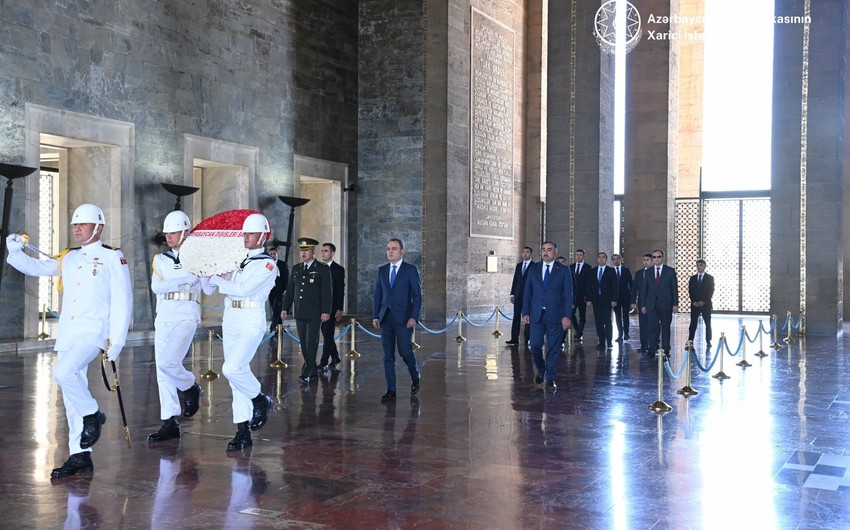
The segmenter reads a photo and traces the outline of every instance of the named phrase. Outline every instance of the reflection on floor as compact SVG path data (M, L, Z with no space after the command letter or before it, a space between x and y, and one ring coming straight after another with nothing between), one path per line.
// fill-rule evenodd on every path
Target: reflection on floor
M560 363L557 393L536 386L529 352L492 336L494 322L479 327L463 325L467 341L458 345L456 325L443 334L417 333L423 388L414 399L407 396L408 374L398 364L399 398L393 405L379 402L385 389L379 340L357 331L358 361L343 363L340 372L307 387L297 384L299 350L285 338L282 357L291 367L277 372L268 365L277 357L273 341L261 347L253 364L266 392L275 397L275 410L267 426L256 434L252 451L227 455L225 445L236 429L231 422L230 389L223 377L203 384L202 408L195 418L181 421L184 437L149 447L145 437L160 425L152 345L128 347L120 358L121 380L134 447L130 450L124 442L117 399L103 388L97 364L91 367L89 381L108 419L94 453L94 474L50 482L49 471L67 458L67 431L61 397L51 377L52 353L0 356L0 445L0 515L6 528L460 528L472 529L569 528L850 528L850 364L844 360L845 340L809 337L778 350L769 349L773 339L763 335L747 346L748 369L736 366L742 355L724 357L725 382L710 376L720 370L719 362L706 374L692 362L691 385L700 394L686 399L675 392L686 384L665 374L662 398L673 410L660 416L648 409L658 399L656 361L637 351L637 329L629 342L599 351L591 331L582 345L570 344ZM715 341L724 332L735 350L743 323L755 340L756 319L715 316ZM687 316L676 318L671 374L677 374L682 362ZM187 362L197 375L208 370L207 342L201 339ZM708 355L701 339L697 341L700 365L711 361L717 345ZM213 368L221 370L221 345L214 342ZM755 357L761 343L768 357ZM341 340L342 353L352 347Z

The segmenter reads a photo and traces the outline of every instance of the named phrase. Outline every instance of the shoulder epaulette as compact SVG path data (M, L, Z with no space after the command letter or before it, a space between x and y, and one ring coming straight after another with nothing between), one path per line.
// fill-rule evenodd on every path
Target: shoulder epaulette
M120 247L113 247L108 245L102 244L103 247L109 250L111 250L115 251L120 250Z

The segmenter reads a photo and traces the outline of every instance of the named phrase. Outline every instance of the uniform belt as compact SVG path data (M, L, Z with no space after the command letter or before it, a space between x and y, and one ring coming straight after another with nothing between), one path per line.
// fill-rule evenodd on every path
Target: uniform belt
M165 300L191 301L195 301L197 298L194 293L186 292L168 292L161 295L162 299Z
M230 307L240 309L245 308L253 308L258 306L257 300L243 299L239 299L237 300L230 300Z

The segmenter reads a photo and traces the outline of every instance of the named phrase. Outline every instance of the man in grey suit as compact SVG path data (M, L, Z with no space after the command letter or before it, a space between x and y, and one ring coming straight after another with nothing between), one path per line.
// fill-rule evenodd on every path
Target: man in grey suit
M671 348L670 342L672 318L673 314L678 312L678 283L675 269L664 264L664 254L662 250L657 249L652 252L652 267L645 273L641 295L641 312L647 315L649 329L648 354L654 353L658 347L659 335L665 356L669 356Z
M395 348L407 366L411 379L411 396L416 395L420 388L420 373L412 346L412 333L420 316L422 302L421 279L418 269L414 265L403 261L404 249L403 243L400 239L394 238L388 241L386 249L388 263L379 268L375 284L372 315L374 328L380 330L383 349L383 359L387 391L381 398L382 402L394 402L396 397Z
M312 380L318 380L318 372L316 360L321 324L330 318L332 303L332 280L329 267L314 257L314 247L320 243L313 238L300 238L298 241L302 262L293 267L290 280L284 295L281 315L284 320L294 302L294 314L304 362L299 380L302 384L308 384Z

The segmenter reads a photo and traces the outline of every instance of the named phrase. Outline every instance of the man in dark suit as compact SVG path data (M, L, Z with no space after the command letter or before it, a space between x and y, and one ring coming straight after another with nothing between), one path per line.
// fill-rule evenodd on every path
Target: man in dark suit
M658 347L659 335L664 353L668 357L671 349L670 339L673 313L678 312L678 286L676 270L664 264L664 254L662 250L657 249L652 252L652 266L644 280L641 295L641 312L646 313L649 330L648 354L653 354Z
M639 310L642 304L641 289L643 288L645 280L648 276L648 271L651 265L652 253L645 253L642 258L643 264L643 268L636 272L632 286L631 303L631 308L637 311L639 321L640 351L647 351L649 342L649 332L647 318L646 314Z
M631 293L633 281L630 269L622 263L622 256L618 254L612 254L612 265L617 278L618 287L617 292L617 305L614 309L615 321L618 331L617 341L630 340L629 329L630 325L629 320L629 314L631 302Z
M534 264L529 270L523 297L523 322L531 325L531 337L530 342L532 357L537 373L534 381L541 385L545 379L546 389L552 391L556 390L555 376L565 332L571 325L574 298L572 277L569 268L556 261L557 247L552 241L542 243L541 252L542 261ZM544 337L547 347L547 354L544 361L543 351Z
M711 321L712 298L714 291L714 279L712 275L705 273L706 263L704 259L699 259L696 261L697 273L689 278L689 283L688 290L691 303L691 310L689 332L688 340L693 342L698 324L698 317L702 316L705 327L705 334L706 346L710 348L712 336Z
M337 247L332 243L324 243L322 247L322 261L329 266L332 279L332 304L330 318L321 324L321 328L323 340L323 353L318 368L322 372L329 366L334 369L341 361L335 340L335 331L337 322L341 319L344 304L345 288L345 268L333 261Z
M612 328L612 309L617 308L617 280L613 269L607 265L608 257L606 252L599 252L597 256L598 266L593 269L587 291L588 297L588 304L592 304L598 339L597 349L612 348L613 335Z
M523 296L528 267L533 264L532 258L533 250L527 246L522 248L522 261L517 264L515 269L510 294L510 300L514 307L510 339L505 343L509 345L515 345L519 344L519 339L522 317ZM528 342L530 338L530 329L526 324L523 336L524 342Z
M395 351L396 347L411 376L411 396L417 394L420 388L420 373L412 346L412 333L420 316L422 302L421 281L418 269L413 265L403 261L404 249L402 240L394 238L388 241L386 251L388 263L379 268L374 291L372 318L374 328L380 330L383 349L383 359L387 391L381 398L381 402L393 402L396 396Z
M284 295L281 317L285 318L294 302L294 315L304 363L299 380L303 384L308 384L312 380L318 379L318 372L316 360L321 323L330 319L332 303L332 280L329 267L314 258L314 248L319 242L311 238L300 238L298 241L302 262L293 267L290 281Z
M572 323L576 340L581 343L586 322L587 289L592 273L592 267L588 264L584 262L585 254L584 249L577 249L575 252L575 263L569 266L573 273L573 278L575 279L574 288L573 314Z
M279 271L279 275L276 280L275 284L270 293L268 300L271 307L271 322L270 331L276 331L277 325L281 324L282 299L287 286L289 275L288 267L285 261L278 259L278 248L272 245L268 250L268 254L275 260Z

